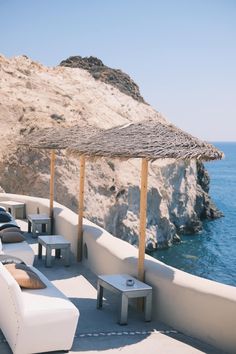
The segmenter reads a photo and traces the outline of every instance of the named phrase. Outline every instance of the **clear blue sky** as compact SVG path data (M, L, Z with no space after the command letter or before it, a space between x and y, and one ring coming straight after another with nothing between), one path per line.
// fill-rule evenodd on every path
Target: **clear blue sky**
M56 65L62 60L72 55L97 56L108 66L119 68L128 73L138 84L145 99L172 122L181 128L203 139L211 141L236 141L236 0L67 0L0 0L0 53L8 57L24 54L48 66Z

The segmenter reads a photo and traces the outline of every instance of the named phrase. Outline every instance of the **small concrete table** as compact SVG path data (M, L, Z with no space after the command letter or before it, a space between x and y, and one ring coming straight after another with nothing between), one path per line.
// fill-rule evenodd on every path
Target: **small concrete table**
M103 300L103 287L113 292L118 294L120 297L120 310L118 323L122 324L127 324L128 310L128 302L129 298L136 298L145 297L145 321L151 321L152 295L152 287L136 279L129 275L125 274L117 274L113 275L99 275L97 285L97 308L101 308ZM133 285L127 285L127 280L133 281Z
M25 217L25 203L16 201L0 201L0 206L4 206L7 210L7 211L11 213L12 216L16 219L24 219Z
M69 266L70 264L70 242L66 240L63 236L59 235L49 235L47 236L39 236L38 239L38 259L42 258L42 247L43 245L46 249L46 267L51 267L52 263L52 257L51 253L54 248L55 250L55 256L56 258L60 258L62 249L65 249L65 266Z
M36 234L37 226L39 226L41 227L41 233L44 234L50 234L51 232L51 218L46 214L30 214L27 216L28 220L28 232L30 233L32 227L32 231L33 237L37 237L37 232Z

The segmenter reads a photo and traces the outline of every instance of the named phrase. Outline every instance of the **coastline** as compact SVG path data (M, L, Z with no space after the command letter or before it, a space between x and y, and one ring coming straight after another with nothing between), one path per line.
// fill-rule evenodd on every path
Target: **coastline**
M173 245L171 249L155 252L152 256L170 265L189 273L230 285L236 286L236 279L234 267L236 256L236 203L234 199L236 192L236 142L214 142L215 145L225 152L225 157L222 161L206 163L206 166L211 178L210 195L219 209L224 212L224 217L213 221L205 221L203 225L204 226L202 232L196 235L188 235L182 236L182 243Z

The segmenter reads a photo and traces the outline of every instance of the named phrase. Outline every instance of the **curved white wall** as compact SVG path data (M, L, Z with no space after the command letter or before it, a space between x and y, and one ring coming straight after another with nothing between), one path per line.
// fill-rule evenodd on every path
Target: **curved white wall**
M222 350L236 354L236 288L191 275L166 265L151 257L146 254L145 261L145 281L153 287L153 317L192 337L197 338ZM128 273L132 275L137 275L137 261L138 253L136 248L119 239L112 236L102 229L87 221L84 230L84 243L86 243L88 250L88 259L82 260L95 274L124 273Z
M201 340L227 352L236 353L236 288L194 276L163 264L150 256L145 256L145 281L153 287L153 317L191 336ZM101 228L84 219L84 237L83 242L87 249L87 257L82 262L96 274L127 273L136 276L138 251L135 247L111 235ZM77 215L67 208L55 202L54 214L55 218L55 233L62 234L72 243L72 251L76 256L77 246ZM49 201L45 199L7 194L0 194L0 201L6 199L26 202L26 213L36 213L38 206L41 212L49 212Z
M54 202L54 234L61 234L65 236L71 243L71 249L74 255L78 254L77 253L78 221L78 216L74 212L58 203ZM38 209L40 213L49 214L49 201L48 199L32 197L30 196L10 194L0 193L0 205L2 200L12 200L24 202L26 205L26 215L31 214L36 214Z

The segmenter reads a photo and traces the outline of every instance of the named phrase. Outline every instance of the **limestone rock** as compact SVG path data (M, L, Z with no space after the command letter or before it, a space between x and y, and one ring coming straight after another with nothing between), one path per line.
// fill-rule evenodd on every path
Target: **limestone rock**
M79 68L87 70L95 79L100 80L115 87L122 92L130 96L136 100L144 103L145 102L143 98L140 93L138 85L125 73L118 69L114 69L110 68L103 64L101 60L95 57L90 56L90 57L73 56L63 61L59 64L62 66L74 68Z
M70 126L87 123L96 127L105 128L149 118L162 122L167 120L150 106L142 103L142 99L132 99L133 95L125 94L116 87L94 78L87 70L60 66L53 68L48 68L23 56L10 59L0 56L0 119L1 133L0 156L0 184L6 192L32 195L49 198L49 177L50 167L49 152L34 149L30 150L17 144L18 139L28 135L31 131L44 127ZM149 249L157 247L168 247L178 239L177 234L200 231L203 218L214 218L220 216L208 195L209 180L203 165L195 162L177 162L173 160L150 162L148 186L147 243ZM86 162L85 203L85 217L108 230L113 234L133 244L138 244L139 225L140 181L140 160L121 161L106 159ZM58 152L56 160L55 191L55 199L75 211L78 207L77 202L79 179L79 164L77 159L67 156L62 152ZM93 59L93 66L102 67L102 63Z
M5 192L1 186L0 187L0 193L5 193Z

